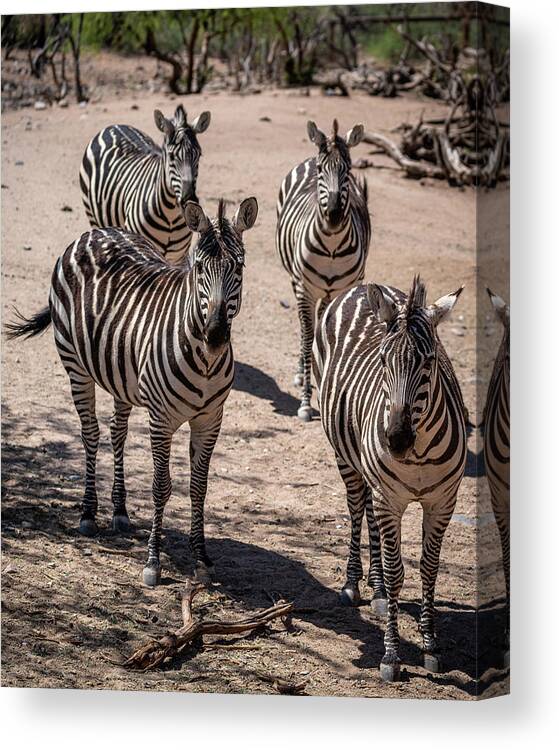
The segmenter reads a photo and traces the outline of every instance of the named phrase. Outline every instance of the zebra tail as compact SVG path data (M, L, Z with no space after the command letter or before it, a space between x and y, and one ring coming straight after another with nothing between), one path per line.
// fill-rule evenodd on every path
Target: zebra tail
M5 325L5 330L8 340L20 338L30 338L38 335L45 331L52 322L51 313L49 307L46 307L29 318L25 318L15 307L14 309L16 320Z

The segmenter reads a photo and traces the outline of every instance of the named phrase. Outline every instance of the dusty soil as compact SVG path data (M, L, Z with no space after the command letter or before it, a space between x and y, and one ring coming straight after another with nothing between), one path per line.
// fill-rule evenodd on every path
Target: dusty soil
M503 587L498 539L487 498L475 431L455 514L445 538L437 592L440 632L447 672L431 676L422 667L417 620L419 609L420 507L410 507L403 521L403 549L406 571L401 617L403 681L389 686L379 679L383 628L366 603L354 611L339 607L336 594L343 582L349 535L349 520L343 487L318 418L306 425L296 419L297 392L292 383L298 348L298 322L288 279L275 255L275 196L285 172L313 151L305 135L309 117L325 128L336 115L345 130L359 121L386 134L401 121L440 110L439 105L411 98L384 100L355 95L348 99L272 91L244 98L228 94L192 96L184 104L191 115L210 108L213 122L203 138L198 192L211 211L220 195L232 201L254 193L261 208L256 227L246 235L247 262L243 308L233 327L236 377L211 467L206 519L208 549L218 568L215 586L198 600L197 614L231 619L270 605L270 596L294 600L297 608L291 633L276 625L253 637L232 639L235 648L195 647L153 674L125 672L117 663L145 640L179 624L181 582L190 568L187 436L183 430L175 436L172 464L174 491L164 519L163 585L153 591L140 584L151 514L151 469L146 414L133 412L126 456L130 511L136 530L128 539L114 536L110 530L111 455L108 428L111 399L99 392L98 410L102 426L98 480L102 534L91 540L77 534L84 464L77 418L50 331L38 340L3 345L3 479L2 642L3 686L18 686L246 692L274 692L255 671L308 681L306 694L471 699L485 687L489 695L507 690L507 675L495 670L494 633L490 628L476 655L476 601L487 603L485 622L498 625ZM3 319L9 317L12 305L29 314L45 304L54 260L87 226L78 188L78 169L85 143L102 127L115 121L135 125L154 136L153 108L171 111L176 104L161 94L107 100L81 108L9 111L2 115L2 179ZM389 168L367 170L374 231L365 278L406 288L417 270L426 279L430 299L467 284L452 322L441 331L475 423L490 367L490 356L476 375L475 197L472 191L455 190L434 182L412 182ZM495 353L500 333L484 300L479 303L487 351ZM477 570L480 538L488 551L483 563L487 578L481 591ZM509 192L502 186L490 199L504 212ZM493 286L506 295L506 272ZM361 145L354 155L363 157L369 148Z

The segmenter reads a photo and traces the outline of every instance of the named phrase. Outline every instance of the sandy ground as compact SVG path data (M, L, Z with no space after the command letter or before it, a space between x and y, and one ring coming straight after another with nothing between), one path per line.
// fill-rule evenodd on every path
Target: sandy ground
M491 607L503 594L499 546L473 432L466 476L461 486L456 511L445 538L437 592L440 632L447 673L431 676L422 667L417 620L419 609L420 506L410 507L404 519L403 544L406 578L401 601L403 681L392 685L381 683L377 667L383 652L382 626L365 603L355 611L339 607L336 594L343 582L349 538L349 518L342 484L318 418L306 425L296 420L297 392L292 383L298 348L298 322L288 279L275 255L275 196L284 173L314 150L305 135L309 117L325 128L336 115L345 130L360 121L386 134L402 120L415 120L421 110L440 114L440 105L411 98L387 100L356 96L346 100L312 93L310 97L279 91L244 98L228 94L192 96L185 103L189 115L210 108L213 124L204 136L198 193L211 211L221 195L234 202L254 193L261 207L256 227L246 235L247 256L243 308L233 327L236 377L211 467L206 519L209 552L217 564L215 588L199 597L196 613L230 619L270 605L270 596L294 600L297 608L292 632L274 624L263 634L235 640L236 648L196 647L152 674L126 672L117 663L148 638L178 625L181 582L190 565L187 436L183 428L175 437L172 459L173 494L164 519L163 585L151 591L140 584L151 514L151 470L146 415L138 410L133 414L126 454L129 506L136 532L125 540L110 533L111 457L108 426L112 400L99 392L98 411L102 427L98 477L101 535L91 540L77 534L82 485L83 459L78 423L65 374L54 348L51 331L38 340L3 345L3 437L2 684L24 686L243 692L274 692L274 687L258 678L257 671L308 681L306 694L471 699L485 687L488 695L507 690L507 675L493 669L495 633L490 627L475 650L476 601L490 602L485 622L498 627L500 609ZM170 113L176 104L162 94L140 95L79 107L13 111L2 114L2 312L5 321L14 305L29 314L45 304L54 260L87 226L78 188L78 169L85 143L104 125L123 121L155 135L152 113L155 106ZM473 192L450 189L444 184L411 182L389 168L367 170L374 230L365 279L408 287L414 272L421 271L431 299L467 284L453 319L440 332L456 369L472 419L477 420L490 365L500 334L484 298L478 306L487 359L476 375L475 199ZM487 579L480 590L477 569L480 539L484 542ZM503 212L509 197L505 187L489 198ZM504 290L506 271L495 283L496 291ZM369 147L360 145L354 156L366 156Z

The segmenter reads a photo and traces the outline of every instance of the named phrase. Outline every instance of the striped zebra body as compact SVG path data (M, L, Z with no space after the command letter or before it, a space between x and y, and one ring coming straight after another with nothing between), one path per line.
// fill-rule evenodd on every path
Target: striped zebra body
M113 395L116 408L110 425L115 460L113 526L117 531L129 528L124 480L123 453L130 411L135 405L148 409L154 469L153 492L154 514L143 581L152 586L160 582L160 542L163 511L171 493L169 461L173 433L185 422L189 422L191 471L190 490L192 509L190 541L199 570L205 571L212 566L205 548L203 513L210 459L220 430L223 408L233 383L234 363L230 339L231 320L240 310L244 253L241 233L253 225L257 212L256 199L246 199L231 222L224 218L224 205L221 201L218 218L210 221L197 204L188 202L184 216L191 230L200 232L192 269L171 266L145 237L115 228L94 229L69 246L57 262L53 273L49 304L58 352L70 379L72 395L81 423L86 456L86 481L80 529L84 534L96 534L97 495L94 476L100 429L95 414L95 384ZM34 318L19 326L11 326L11 336L29 334Z
M508 655L509 643L508 627L510 603L510 315L509 306L499 297L488 290L493 307L504 328L503 337L495 360L487 394L484 412L484 458L493 509L501 541L503 566L506 588L506 629L504 637L505 661Z
M420 625L426 665L438 670L440 663L434 625L434 593L442 538L454 510L458 488L463 477L467 451L463 400L453 369L436 332L436 324L452 308L460 291L426 307L424 285L416 278L409 296L394 288L377 285L359 286L338 297L326 310L318 328L314 348L314 368L319 391L319 404L324 430L335 451L338 467L345 483L352 525L347 577L342 593L346 601L354 602L359 600L358 582L362 576L360 541L363 514L367 511L371 557L369 583L373 589L373 604L387 596L387 621L381 673L385 679L395 679L399 671L398 599L404 577L400 545L401 518L409 503L419 501L423 510L423 551L420 568L423 586L423 600ZM382 561L378 543L379 532L382 551Z
M165 134L163 146L159 146L148 136L135 128L125 125L112 125L104 129L91 140L85 151L80 171L80 186L87 217L92 227L119 227L144 236L171 262L179 261L187 254L191 244L192 232L185 223L183 207L187 200L196 200L196 182L199 159L201 152L196 133L204 132L209 123L209 113L204 113L189 126L186 121L186 115L182 107L178 107L173 120L168 120L156 110L155 117L157 125Z
M294 382L302 387L301 403L298 416L305 421L310 420L311 374L311 354L316 316L320 317L326 305L340 294L363 279L371 232L367 201L367 187L365 181L361 184L352 176L349 148L362 140L363 126L355 126L344 139L337 135L338 126L335 121L333 134L329 139L312 123L308 123L309 137L319 148L319 156L308 159L294 168L283 180L278 197L276 244L283 265L290 277L297 303L301 332L300 365Z

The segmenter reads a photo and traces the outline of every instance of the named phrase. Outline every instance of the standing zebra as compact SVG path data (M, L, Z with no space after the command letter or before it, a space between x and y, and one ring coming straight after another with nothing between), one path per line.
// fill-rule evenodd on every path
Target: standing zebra
M350 148L362 141L364 130L363 125L355 125L344 138L338 135L338 122L334 119L332 135L328 137L310 120L307 125L308 137L318 148L318 156L308 159L294 168L283 180L278 197L276 242L283 266L289 274L297 303L301 332L300 356L298 370L294 383L303 387L298 417L304 421L311 420L311 356L316 314L319 319L327 303L363 279L371 232L366 181L359 183L351 172ZM316 312L317 301L321 305Z
M110 424L114 455L113 526L117 531L129 529L123 463L123 452L129 416L133 405L147 408L154 466L153 487L154 515L143 579L148 586L160 582L160 542L163 512L171 493L169 461L173 433L187 420L190 426L191 496L192 511L190 540L199 572L203 575L212 565L205 548L203 513L210 459L220 430L224 405L233 383L234 363L230 339L231 322L240 310L244 259L243 232L254 225L258 209L255 197L243 200L232 222L224 217L224 202L220 200L217 219L210 220L199 205L188 201L184 214L189 230L200 232L191 270L170 265L145 237L116 229L93 229L69 246L54 267L48 308L27 320L7 326L10 337L36 335L53 323L57 349L70 379L72 395L80 419L86 456L86 478L80 532L89 536L96 533L97 500L95 474L99 432L95 411L95 384L114 396L115 410Z
M420 566L423 589L420 628L422 634L425 668L435 671L442 669L435 631L434 593L443 536L453 512L466 461L466 438L463 399L451 364L435 329L453 308L461 289L427 307L425 286L416 276L408 296L397 289L373 284L354 288L330 304L320 322L314 346L314 370L318 385L321 419L328 438L335 451L338 467L346 486L352 526L350 551L344 590L349 598L358 599L358 581L361 577L360 538L363 514L367 504L368 487L372 490L374 515L381 537L382 563L372 558L372 577L375 596L383 596L383 577L388 600L384 655L380 668L383 680L396 680L399 673L398 599L404 578L401 550L401 518L408 504L417 500L423 507L423 549ZM369 533L374 538L378 531L370 524Z
M112 125L99 132L89 143L84 154L80 171L80 187L87 216L92 227L120 227L145 236L171 261L181 259L189 250L192 234L185 221L183 208L188 200L196 201L196 183L201 152L197 136L208 128L210 121L210 112L203 112L189 125L183 105L178 105L173 119L166 119L158 109L154 111L155 124L164 135L163 146L159 146L147 135L133 127L122 125Z
M503 300L488 289L488 293L495 312L502 324L504 329L502 340L495 360L486 399L484 414L484 456L493 509L501 540L503 565L506 588L506 627L504 635L504 664L508 667L509 655L510 570L510 402L509 398L510 380L510 308Z

